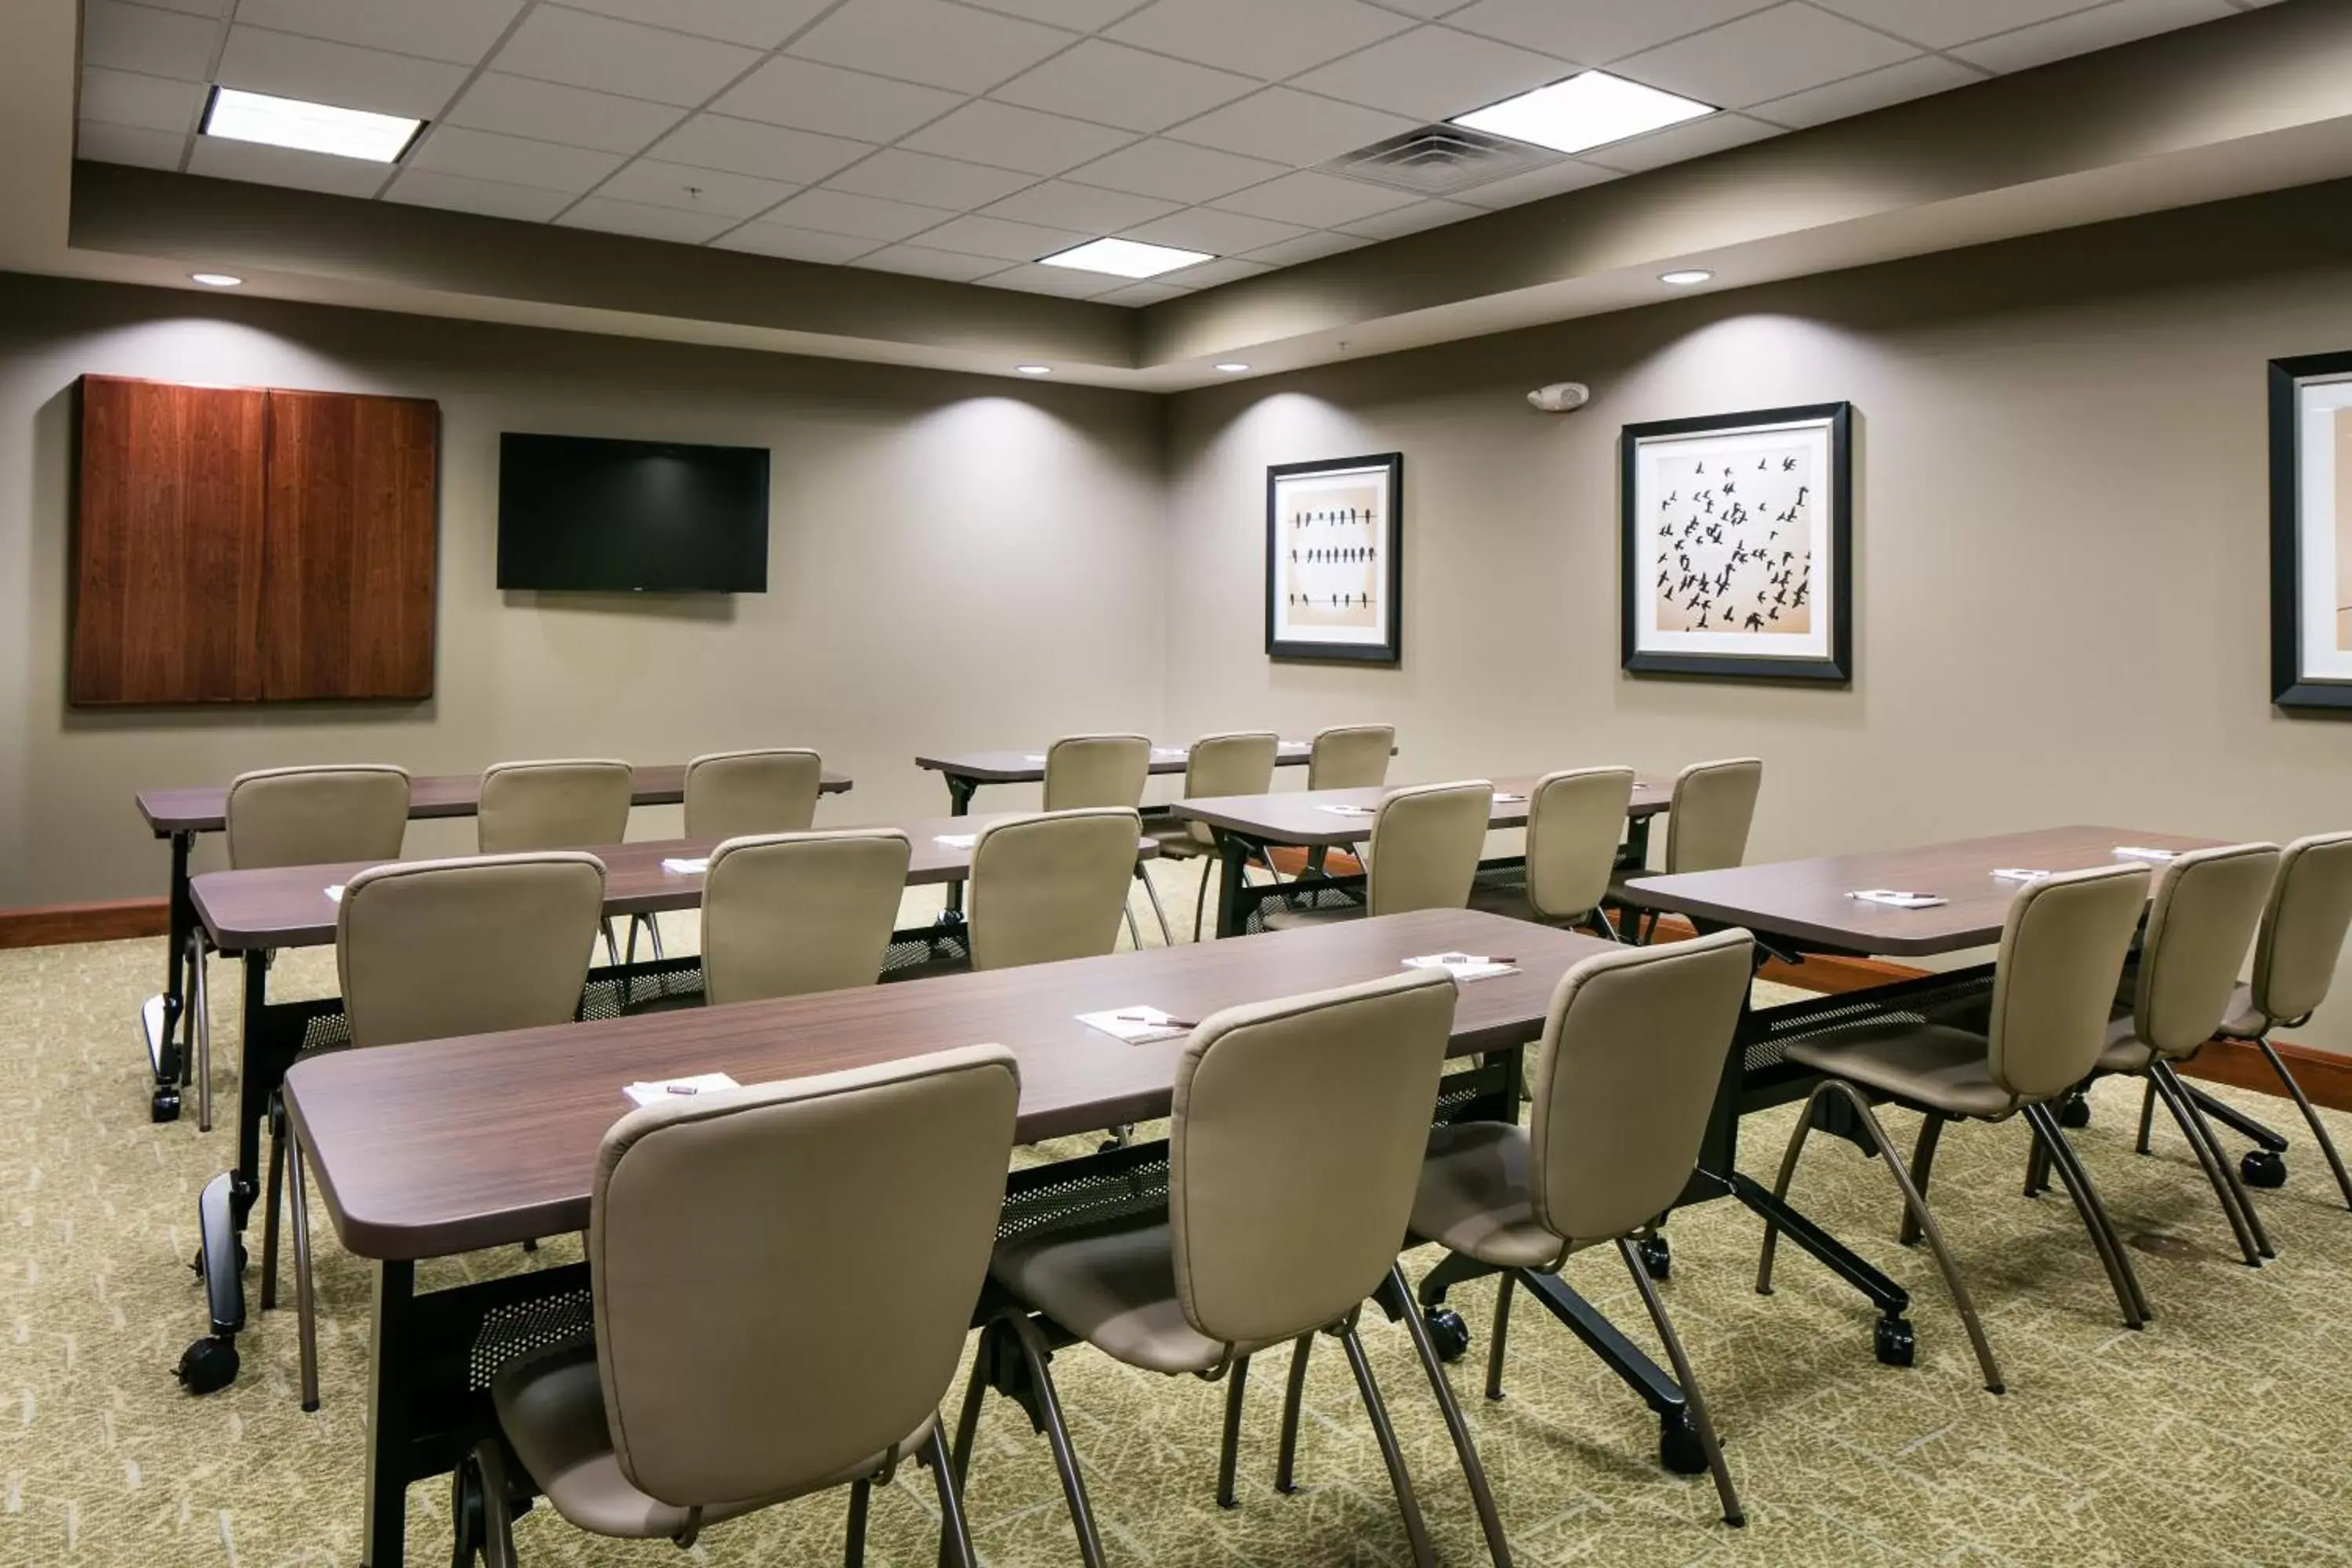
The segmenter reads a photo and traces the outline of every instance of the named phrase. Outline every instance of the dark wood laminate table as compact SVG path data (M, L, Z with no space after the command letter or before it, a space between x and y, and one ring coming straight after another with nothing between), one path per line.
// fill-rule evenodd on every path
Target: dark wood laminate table
M167 965L164 989L142 1005L139 1023L152 1077L151 1116L156 1121L176 1120L188 1074L192 1024L185 1018L185 991L194 917L189 896L189 861L197 835L226 830L226 785L160 787L136 793L135 805L153 837L170 841L171 858L167 899ZM470 816L478 812L480 774L423 775L411 779L409 816L413 820ZM683 800L685 763L643 765L634 768L632 805L676 805ZM852 779L827 770L821 778L820 794L839 794L852 789Z
M1346 847L1370 838L1373 816L1330 809L1346 805L1369 814L1398 785L1181 799L1171 805L1172 815L1208 826L1218 843L1220 861L1219 937L1243 935L1252 908L1283 895L1271 888L1249 889L1244 875L1249 858L1271 847ZM1668 809L1673 791L1672 779L1638 773L1628 814L1628 837L1620 853L1620 866L1638 868L1645 863L1650 819ZM1525 827L1535 776L1496 778L1489 824L1492 830ZM1343 888L1360 879L1320 879Z
M1033 1141L1168 1114L1181 1039L1129 1046L1078 1024L1078 1013L1145 1004L1200 1018L1217 1009L1395 973L1405 957L1450 950L1511 952L1520 972L1460 987L1451 1054L1491 1053L1481 1066L1448 1076L1440 1099L1472 1115L1516 1116L1520 1046L1538 1034L1556 983L1577 960L1609 949L1602 942L1467 910L1427 911L1226 943L1194 944L803 997L311 1057L288 1075L285 1103L343 1245L375 1263L364 1562L386 1568L402 1561L404 1489L411 1481L444 1472L489 1425L485 1347L551 1294L585 1301L584 1265L419 1294L416 1261L584 1227L600 1138L627 1109L625 1083L720 1069L745 1084L844 1068L978 1041L1002 1042L1020 1058L1023 1080L1017 1137ZM1164 1145L1120 1150L1013 1173L1007 1205L1057 1202L1087 1179L1142 1187ZM1651 1365L1669 1404L1679 1415L1679 1391Z

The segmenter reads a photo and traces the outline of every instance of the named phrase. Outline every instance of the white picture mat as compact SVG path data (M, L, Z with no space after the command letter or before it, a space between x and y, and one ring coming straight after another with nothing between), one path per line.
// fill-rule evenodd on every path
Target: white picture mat
M1637 531L1635 651L1817 660L1832 657L1832 625L1839 587L1832 548L1832 520L1837 500L1833 420L1822 418L1636 440L1633 502ZM1798 447L1801 482L1808 487L1806 543L1811 552L1809 630L1801 634L1759 635L1743 630L1696 631L1667 629L1660 625L1655 582L1671 548L1662 521L1661 500L1678 488L1671 469L1690 468L1702 458L1721 459L1738 468L1738 458Z
M2338 646L2339 531L2338 415L2352 406L2352 375L2300 380L2295 388L2298 523L2298 678L2319 680L2352 680L2352 650Z
M1382 647L1391 640L1391 552L1393 548L1389 465L1371 464L1275 479L1276 563L1268 585L1276 642ZM1366 592L1371 595L1370 613L1360 626L1331 626L1295 613L1287 596L1291 593ZM1325 545L1370 545L1372 554L1367 562L1292 566L1288 552ZM1369 489L1371 516L1368 523L1297 529L1291 521L1297 513L1345 509L1362 502Z

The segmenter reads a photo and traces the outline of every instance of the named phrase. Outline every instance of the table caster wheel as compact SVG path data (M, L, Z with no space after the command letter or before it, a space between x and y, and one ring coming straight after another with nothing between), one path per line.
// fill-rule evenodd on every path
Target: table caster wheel
M1685 1405L1660 1416L1659 1459L1663 1468L1674 1474L1694 1475L1706 1472L1709 1467L1694 1422Z
M177 1380L193 1394L205 1394L225 1388L236 1378L239 1366L239 1356L232 1338L222 1336L206 1336L194 1341L183 1354L176 1372Z
M2077 1096L2064 1100L2057 1111L2057 1118L2063 1128L2076 1130L2087 1127L2091 1121L2091 1112L2086 1100Z
M2241 1172L2246 1183L2251 1186L2266 1189L2280 1188L2285 1184L2287 1172L2283 1157L2276 1152L2266 1149L2256 1149L2244 1153L2241 1163Z
M1641 1238L1635 1246L1645 1271L1653 1281L1667 1281L1671 1273L1671 1248L1667 1237L1661 1234Z
M1898 1318L1881 1318L1874 1326L1874 1354L1880 1363L1890 1366L1909 1367L1916 1363L1916 1331L1912 1323Z
M174 1121L179 1118L182 1107L182 1099L177 1088L160 1087L153 1091L151 1100L151 1122L157 1123Z
M1448 1363L1459 1361L1466 1352L1470 1344L1470 1335L1466 1324L1460 1315L1450 1308L1440 1305L1423 1309L1423 1319L1435 1352L1441 1361Z

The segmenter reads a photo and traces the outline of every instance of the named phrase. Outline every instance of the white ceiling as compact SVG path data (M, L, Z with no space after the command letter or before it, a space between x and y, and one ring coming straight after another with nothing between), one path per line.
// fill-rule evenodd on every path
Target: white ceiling
M1138 305L2271 3L2262 0L85 0L78 154L84 158ZM1436 201L1310 170L1336 154L1598 65L1728 110ZM194 135L212 83L425 119L432 123L399 168ZM1107 233L1212 252L1221 258L1141 284L1034 264L1036 258Z

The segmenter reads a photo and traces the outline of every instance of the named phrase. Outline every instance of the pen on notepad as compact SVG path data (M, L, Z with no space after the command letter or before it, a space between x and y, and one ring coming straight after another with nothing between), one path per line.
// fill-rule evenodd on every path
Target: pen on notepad
M1197 1022L1171 1017L1156 1020L1140 1014L1122 1013L1116 1016L1118 1021L1144 1023L1158 1027L1181 1028L1188 1029L1197 1027Z
M671 1095L693 1096L698 1093L698 1088L689 1085L670 1084L665 1086L665 1092Z

